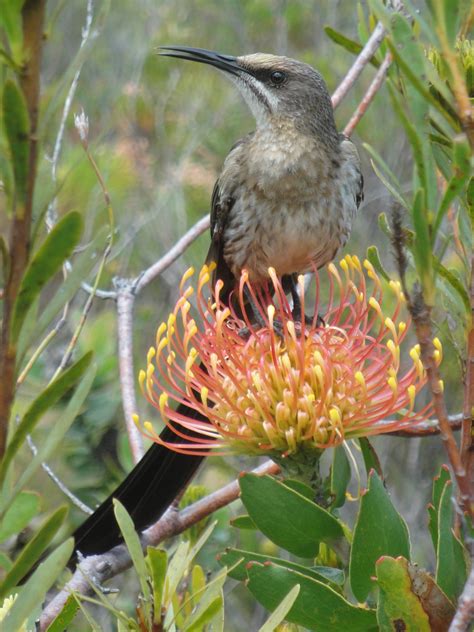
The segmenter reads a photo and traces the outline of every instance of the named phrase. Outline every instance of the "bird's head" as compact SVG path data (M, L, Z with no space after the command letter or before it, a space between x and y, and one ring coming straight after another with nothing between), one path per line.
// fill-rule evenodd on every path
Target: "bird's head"
M325 83L320 73L307 64L287 57L258 53L237 57L225 55L204 49L178 46L161 47L161 55L198 62L211 65L223 71L238 88L252 111L259 127L263 127L277 120L287 119L306 131L320 133L336 140L337 134L330 97Z

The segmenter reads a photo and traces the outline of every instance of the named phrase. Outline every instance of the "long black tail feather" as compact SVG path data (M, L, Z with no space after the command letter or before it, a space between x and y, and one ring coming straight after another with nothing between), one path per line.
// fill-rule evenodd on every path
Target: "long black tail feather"
M115 519L112 502L115 497L124 505L134 522L137 531L141 531L158 520L178 495L189 483L205 456L184 455L173 451L155 442L149 449L144 456L116 489L73 534L75 541L75 553L79 552L84 556L104 553L122 541L121 533ZM183 439L175 434L170 428L166 427L159 436L167 443L183 443ZM182 404L178 410L188 417L202 421L208 421L204 416Z

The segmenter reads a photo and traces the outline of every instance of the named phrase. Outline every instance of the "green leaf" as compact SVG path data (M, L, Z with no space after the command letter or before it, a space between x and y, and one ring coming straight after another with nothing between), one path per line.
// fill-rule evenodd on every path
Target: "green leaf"
M21 10L25 0L2 0L0 3L0 28L2 28L7 38L10 49L11 49L17 64L21 63L23 51L23 35Z
M324 30L327 36L334 42L349 52L357 56L361 51L363 47L360 43L356 42L329 26L325 26ZM370 62L374 67L378 68L380 64L376 58L372 56Z
M456 603L458 598L462 591L466 582L468 573L467 560L467 553L463 545L453 532L454 512L452 480L448 480L445 485L440 499L438 517L437 565L436 572L436 582L452 602Z
M414 198L412 211L415 234L415 240L412 251L415 259L417 269L423 289L423 295L425 302L429 305L433 305L434 301L434 284L430 230L425 203L424 191L420 188L416 193Z
M284 620L287 614L295 602L300 590L300 585L296 584L284 598L276 608L264 624L259 630L259 632L273 632Z
M33 611L40 607L43 602L48 591L54 583L72 555L74 547L74 542L73 537L69 539L52 552L44 562L40 564L34 573L22 588L18 597L3 622L6 630L18 630Z
M7 80L3 92L3 116L5 129L11 155L17 201L18 206L16 212L19 219L23 218L25 209L24 208L27 192L29 168L29 138L30 124L28 111L24 95L20 87L13 80Z
M186 632L200 632L203 630L203 626L209 623L223 608L224 603L222 594L219 594L203 608L198 608L190 619L183 628Z
M158 624L161 620L161 612L163 596L164 585L166 574L168 560L166 551L153 547L147 547L147 558L148 566L152 580L153 598L154 624Z
M163 605L167 610L180 582L184 575L189 563L189 559L190 541L183 541L185 542L180 542L171 560L168 565L168 569L166 579L163 600Z
M371 470L375 470L380 478L383 480L383 474L380 462L378 456L368 438L363 437L358 439L359 445L360 446L367 474L368 477L371 471Z
M435 552L437 551L438 541L438 516L441 497L447 482L451 480L450 474L448 466L443 464L440 469L439 475L435 476L433 481L432 498L432 504L428 505L428 511L429 519L428 526L432 540Z
M234 518L230 520L231 526L239 529L250 530L256 530L257 528L255 524L252 520L249 515L242 515Z
M145 604L150 608L151 598L151 594L148 582L148 570L139 537L135 529L133 521L125 508L115 497L113 501L115 518L118 524L138 576Z
M51 407L77 382L89 366L93 356L93 352L88 352L79 360L65 371L53 382L35 399L26 412L17 427L11 440L8 445L5 455L0 466L0 482L3 482L8 468L13 458L23 444L28 434L30 434L45 412Z
M86 370L83 377L80 382L65 409L58 414L58 418L44 441L40 446L37 453L29 462L16 483L11 494L13 497L22 488L26 485L42 462L47 461L55 452L70 427L81 411L84 402L92 386L96 373L96 365L90 365Z
M396 632L401 629L407 632L431 632L430 621L417 596L413 593L411 581L408 571L408 563L406 559L383 556L376 563L377 582L380 589L377 611L377 618L381 632Z
M17 535L27 526L34 516L36 516L40 509L40 496L35 492L23 491L17 495L6 513L0 523L0 543L13 535Z
M259 477L253 474L245 474L240 477L241 499L251 518L262 532L273 542L294 554L303 557L313 557L317 555L320 541L330 542L344 536L342 524L333 516L326 511L297 492L291 489L268 475Z
M219 563L228 567L228 576L239 581L245 581L247 576L246 569L247 565L251 562L256 562L264 564L270 563L294 570L302 574L320 582L337 586L342 586L344 582L344 572L337 568L320 566L308 567L303 566L294 562L258 553L232 548L227 548L226 551L218 556Z
M367 247L367 258L374 268L377 273L386 281L389 282L390 278L388 274L382 264L379 255L378 248L374 245Z
M13 565L4 579L0 587L0 598L4 598L21 580L32 568L40 558L65 520L69 509L65 506L61 506L50 516L45 520L38 531L33 537L25 546L14 562Z
M471 153L469 145L465 137L455 137L453 147L453 163L452 167L454 174L448 184L442 200L439 206L433 227L433 236L435 237L448 210L451 205L461 193L466 185L470 176L471 171L470 160Z
M65 260L69 257L80 240L83 229L83 221L80 214L76 212L70 212L58 222L47 236L44 242L32 259L22 280L14 309L12 327L12 338L16 342L18 338L23 322L30 307L45 285L60 269Z
M331 507L336 508L343 506L346 499L346 491L351 479L351 467L343 445L334 449L332 466L330 476L330 486L333 499Z
M395 509L383 484L376 472L372 471L369 476L367 491L362 495L359 512L354 531L349 570L351 587L356 598L361 602L365 600L374 586L371 578L375 575L375 563L382 555L410 557L410 545L407 527L403 519Z
M7 572L11 569L13 564L11 560L4 552L0 551L0 568L1 568L6 572Z
M443 265L437 257L433 254L433 266L435 270L454 290L461 299L467 314L470 314L471 309L470 304L470 300L466 290L463 284L457 276Z
M81 253L74 257L72 264L72 268L67 277L61 284L54 295L49 301L42 311L37 321L36 336L39 336L50 325L53 318L65 304L73 298L94 267L98 262L98 258L96 252L100 245L105 243L106 236L108 232L108 227L103 227L89 244L85 248Z
M407 201L405 200L401 191L401 186L398 179L377 151L373 147L366 143L363 143L363 147L370 155L372 157L371 164L377 176L392 195L404 209L410 210L409 209Z
M67 599L60 613L55 618L47 628L46 632L67 632L70 628L70 626L79 608L78 602L74 595L70 595Z
M273 611L295 585L300 585L300 591L292 607L286 616L287 620L312 630L323 630L327 632L339 632L346 629L356 632L375 632L377 628L375 611L356 607L349 603L338 593L323 583L314 580L295 571L271 564L263 564L252 563L248 569L248 578L247 587L254 596L266 609Z

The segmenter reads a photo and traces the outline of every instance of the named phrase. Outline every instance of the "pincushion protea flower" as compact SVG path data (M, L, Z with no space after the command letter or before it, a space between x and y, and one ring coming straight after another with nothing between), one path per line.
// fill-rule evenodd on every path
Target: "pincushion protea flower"
M313 318L302 323L296 322L275 270L269 269L269 288L254 289L245 271L241 275L238 297L240 317L219 299L221 284L211 287L209 267L203 267L198 277L196 307L192 307L189 299L195 290L186 284L193 274L192 269L183 276L180 297L173 312L157 331L156 346L149 349L147 370L140 372L140 384L147 400L160 410L163 420L186 442L169 445L171 449L190 454L204 454L211 448L222 453L228 448L250 454L288 457L300 452L311 454L340 444L346 439L383 433L414 426L427 418L431 410L430 403L417 413L414 409L415 398L427 381L417 345L409 351L409 367L402 371L400 359L401 345L408 327L399 317L404 298L398 282L390 281L390 301L383 301L382 283L368 260L362 265L356 257L346 256L338 268L332 263L327 269L329 280L329 300L320 320L317 313L323 309L317 297ZM185 404L206 416L210 423L189 419L173 409L172 401ZM245 309L249 296L260 317L251 322ZM154 442L160 440L151 423L144 422L144 431ZM305 283L301 276L298 280L303 311L305 307ZM440 343L435 339L436 361L441 359ZM392 305L390 317L385 313L384 302ZM314 275L319 295L319 275Z

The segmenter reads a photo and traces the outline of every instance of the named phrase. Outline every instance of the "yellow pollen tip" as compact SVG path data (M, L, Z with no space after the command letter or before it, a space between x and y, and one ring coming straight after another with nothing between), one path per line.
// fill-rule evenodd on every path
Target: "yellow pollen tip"
M208 404L208 395L209 391L207 387L202 387L200 393L201 399L203 406L207 408Z
M357 371L354 376L357 383L361 385L361 386L365 388L366 386L365 379L363 374L361 371Z
M132 415L132 419L136 427L139 428L140 424L139 417L139 415L135 413L133 414Z
M267 307L267 313L270 327L272 327L275 314L275 306L272 304Z
M374 297L370 297L369 301L369 305L380 315L381 315L381 308L379 303Z
M331 262L327 267L328 271L333 275L337 275L337 270L334 264Z
M394 393L396 392L398 388L398 384L396 378L392 376L388 378L387 383L388 385Z
M438 382L438 385L441 392L442 394L444 391L444 381L440 379Z
M150 347L147 354L147 364L150 364L156 354L156 350L154 347Z
M417 346L419 345L415 345L410 351L409 354L411 358L415 363L419 362L420 358L419 355L419 351L417 350Z
M167 327L166 323L162 322L158 328L157 333L157 337L160 338L165 332L167 328Z
M147 432L151 434L155 434L153 426L151 422L150 421L146 421L144 422L143 423L143 427Z
M340 265L341 269L345 272L348 272L349 268L348 264L345 258L340 261Z
M433 340L433 344L435 348L436 349L441 352L442 350L442 345L440 340L438 339L440 338L435 337Z
M155 370L154 366L152 364L148 364L150 365L147 365L146 376L147 374L147 379L150 379L152 376Z
M398 325L399 334L401 334L405 332L407 326L405 322L404 321L400 321Z
M146 379L146 373L142 368L139 372L138 378L141 389L143 389L144 384Z
M183 298L187 300L188 299L194 294L194 288L191 286L189 286L184 292L182 296L183 296Z
M161 414L164 415L164 410L168 403L168 395L165 393L161 393L159 399L159 406Z
M408 387L407 392L410 402L410 408L413 408L414 406L415 399L416 393L416 388L413 384Z

